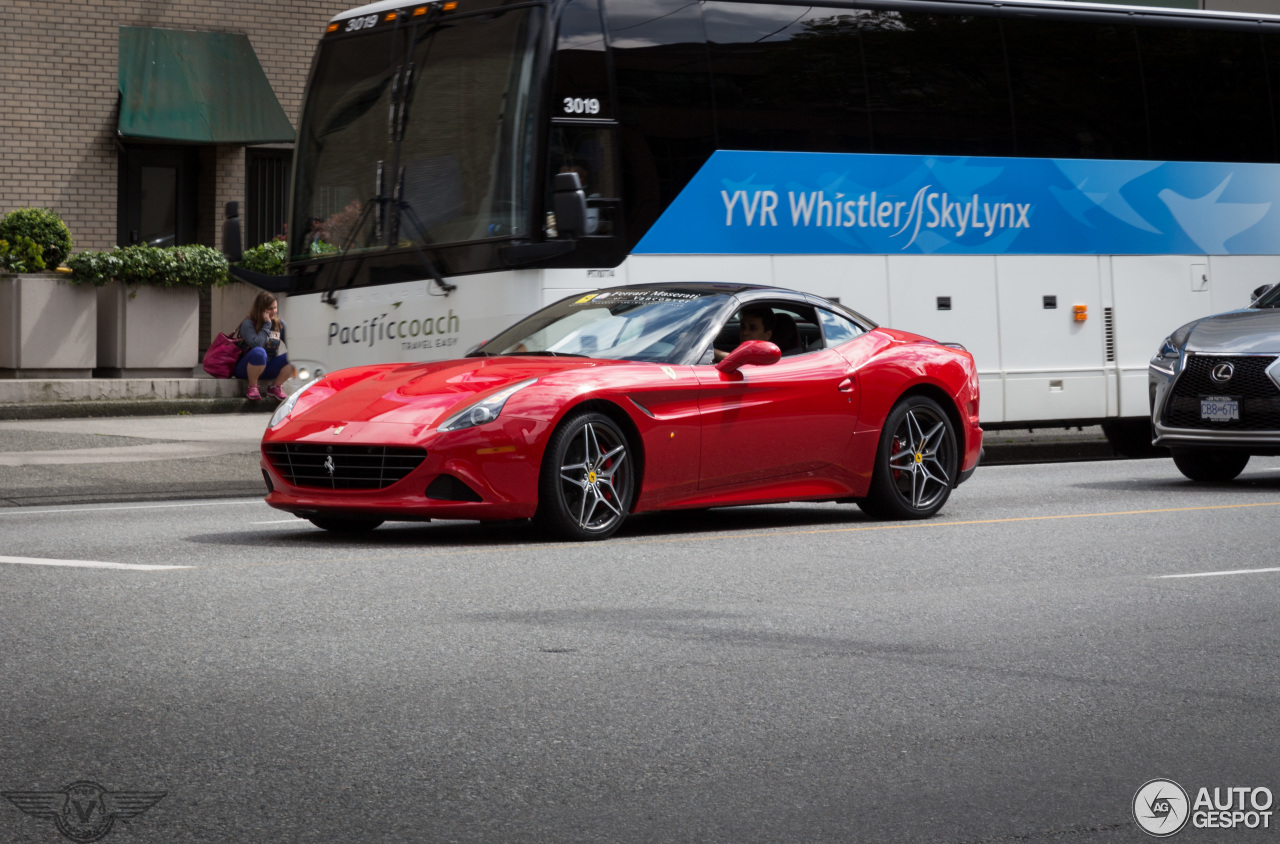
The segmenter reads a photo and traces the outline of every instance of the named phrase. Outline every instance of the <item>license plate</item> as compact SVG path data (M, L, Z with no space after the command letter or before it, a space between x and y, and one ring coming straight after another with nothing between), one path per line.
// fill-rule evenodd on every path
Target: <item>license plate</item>
M1205 420L1226 422L1227 421L1239 421L1239 397L1203 396L1200 401L1200 419Z

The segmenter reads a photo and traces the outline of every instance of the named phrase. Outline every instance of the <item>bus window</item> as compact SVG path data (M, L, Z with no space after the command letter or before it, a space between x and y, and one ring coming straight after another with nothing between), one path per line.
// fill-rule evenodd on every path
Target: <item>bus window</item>
M412 50L413 73L400 152L400 243L443 243L522 234L528 220L529 176L520 166L524 159L522 148L528 142L531 114L528 92L533 56L530 34L538 19L529 9L518 9L482 16L457 18L448 25L419 27Z
M723 149L824 152L865 152L870 150L867 96L858 29L859 10L814 7L798 10L794 7L712 2L703 7L711 58L717 121L718 146Z
M700 5L686 0L650 0L644 3L607 3L605 7L616 78L623 186L629 239L634 243L679 193L710 156L715 147L705 36Z
M607 212L602 215L601 210L606 204L601 200L616 199L618 194L614 169L613 130L609 127L574 124L553 124L551 134L548 164L550 174L577 172L587 199L587 235L613 235L613 221Z
M1033 19L1015 18L1004 21L1017 130L1017 155L1039 157L1138 159L1149 157L1141 69L1133 27L1127 24L1076 22L1045 16ZM1080 68L1088 68L1089 83L1084 85Z
M614 117L609 86L609 71L607 65L599 0L573 0L565 6L560 14L556 53L555 84L552 90L551 114L557 117L605 119Z
M389 191L389 183L384 183L393 153L387 132L395 81L400 71L398 62L404 51L404 36L390 29L365 35L327 40L322 44L305 109L306 119L299 140L293 226L291 230L290 254L296 259L349 247L354 250L381 246L383 215L377 207L377 197Z
M871 107L873 151L904 154L1001 156L1014 154L1013 131L1009 99L1009 87L999 20L989 16L888 11L871 11L860 18L860 30L866 62Z
M1267 102L1268 88L1259 34L1255 25L1240 23L1229 29L1221 22L1214 29L1145 26L1138 29L1150 119L1152 158L1158 160L1221 161L1269 161L1274 155L1271 116L1261 105Z

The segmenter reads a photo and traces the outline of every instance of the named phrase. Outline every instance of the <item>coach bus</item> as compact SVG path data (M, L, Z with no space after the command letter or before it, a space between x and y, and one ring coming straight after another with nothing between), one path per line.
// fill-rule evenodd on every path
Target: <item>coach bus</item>
M290 296L285 306L293 358L311 374L363 362L453 358L530 311L575 292L615 284L686 280L771 283L834 298L877 321L968 347L981 369L982 420L989 428L1101 423L1117 441L1147 437L1147 362L1170 330L1197 316L1248 305L1252 289L1280 278L1280 170L1277 166L1277 112L1280 105L1280 17L1026 0L873 0L816 4L738 0L453 0L416 4L390 0L347 11L329 22L311 69L296 145L289 232Z

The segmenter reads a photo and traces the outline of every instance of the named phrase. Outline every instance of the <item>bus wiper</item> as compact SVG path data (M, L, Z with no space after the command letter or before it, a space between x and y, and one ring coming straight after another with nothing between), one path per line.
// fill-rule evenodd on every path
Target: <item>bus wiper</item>
M398 175L397 192L400 198L397 204L398 210L403 214L408 216L411 224L417 229L418 235L413 242L413 248L435 283L443 292L446 297L456 289L456 285L446 282L443 278L435 264L429 257L420 242L427 239L425 226L413 208L411 203L403 198L404 189L405 168L402 166ZM395 222L397 233L399 228L399 219Z

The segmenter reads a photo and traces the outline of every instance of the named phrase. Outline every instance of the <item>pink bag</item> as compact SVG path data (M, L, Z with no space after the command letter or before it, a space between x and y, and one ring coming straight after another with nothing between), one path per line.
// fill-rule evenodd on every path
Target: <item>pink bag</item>
M211 343L204 356L203 365L204 370L211 376L215 378L232 378L241 353L234 339L223 333L219 333Z

